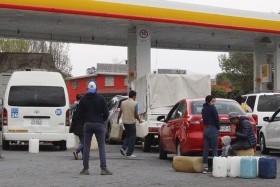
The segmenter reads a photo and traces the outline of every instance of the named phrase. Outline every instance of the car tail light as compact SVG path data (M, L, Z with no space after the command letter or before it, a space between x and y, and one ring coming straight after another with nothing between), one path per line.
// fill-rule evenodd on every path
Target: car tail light
M66 119L65 123L66 125L64 126L70 126L70 112L69 108L66 112Z
M7 126L8 125L8 121L7 116L8 116L7 111L4 107L3 112L3 119L2 120L3 126Z
M157 127L149 127L148 130L150 132L157 132L155 133L159 132L159 128Z
M258 125L258 116L255 114L253 114L252 117L255 121L256 125Z
M202 130L201 123L200 119L197 117L190 117L187 124L187 129L194 130Z

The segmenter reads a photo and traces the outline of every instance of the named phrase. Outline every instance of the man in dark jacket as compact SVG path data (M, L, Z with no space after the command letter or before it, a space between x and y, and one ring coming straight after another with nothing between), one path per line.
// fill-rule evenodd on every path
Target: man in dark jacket
M89 159L91 142L93 134L94 133L96 137L98 143L100 163L101 175L113 175L107 168L106 163L105 140L105 135L106 131L104 121L108 118L109 114L108 106L104 97L96 93L97 87L96 82L90 82L88 85L88 93L82 97L79 103L79 114L84 120L84 141L83 164L84 167L80 174L85 175L89 175Z
M231 146L229 149L230 156L231 155L236 155L236 154L235 150L239 150L252 148L256 146L256 139L254 131L251 124L246 116L244 116L238 117L238 116L237 112L230 112L229 114L229 118L231 123L236 126L236 129L234 131L232 128L231 133L231 135L233 135L237 138L232 139L231 142Z

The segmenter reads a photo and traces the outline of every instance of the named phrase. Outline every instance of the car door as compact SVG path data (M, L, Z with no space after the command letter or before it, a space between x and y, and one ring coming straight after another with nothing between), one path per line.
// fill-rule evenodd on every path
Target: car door
M266 135L265 140L266 138L266 146L279 146L280 134L280 110L277 111L277 112L273 114L270 121L265 127Z
M162 142L165 149L171 152L176 152L176 146L174 143L174 138L176 130L176 124L178 124L178 119L176 119L176 114L178 117L177 111L180 103L177 103L170 111L168 115L165 123L162 127Z

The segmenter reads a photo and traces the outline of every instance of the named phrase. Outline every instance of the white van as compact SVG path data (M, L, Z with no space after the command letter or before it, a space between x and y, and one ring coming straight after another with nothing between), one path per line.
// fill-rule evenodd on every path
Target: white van
M2 137L2 146L3 150L9 149L10 141L29 141L30 138L35 138L40 140L38 141L46 141L51 142L55 145L60 147L61 150L66 150L66 145L67 135L69 132L69 101L67 89L64 80L60 73L43 71L18 71L13 73L8 83L5 93L3 106Z

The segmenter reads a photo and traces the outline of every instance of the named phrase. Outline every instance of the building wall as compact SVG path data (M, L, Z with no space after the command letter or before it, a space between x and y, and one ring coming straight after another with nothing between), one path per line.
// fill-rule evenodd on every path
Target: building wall
M83 94L87 93L87 80L90 79L94 80L97 84L97 93L99 93L104 96L107 101L111 99L114 95L120 94L125 95L127 94L127 87L124 83L124 80L126 76L122 75L111 75L114 76L114 86L105 86L105 76L107 75L100 74L96 74L98 75L94 75L91 77L83 77L77 78L78 82L78 88L74 90L72 86L73 80L74 79L66 80L66 86L68 91L70 104L74 103L76 100L76 95L79 94Z

